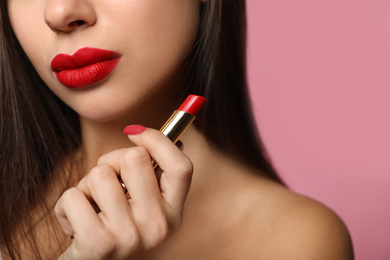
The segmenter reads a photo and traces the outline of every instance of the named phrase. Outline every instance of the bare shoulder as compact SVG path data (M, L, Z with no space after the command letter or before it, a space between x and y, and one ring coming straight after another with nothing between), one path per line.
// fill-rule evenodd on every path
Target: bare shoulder
M235 237L236 244L231 245L238 248L234 251L237 255L232 258L241 259L298 259L302 260L309 259L325 259L342 260L353 259L353 252L351 240L348 231L343 222L334 212L324 205L314 200L291 191L281 185L254 175L250 173L243 182L240 198L234 203L242 203L238 208L242 209L239 224L235 228L233 233ZM248 181L248 185L244 184Z
M209 149L207 145L189 146L189 148L201 146L198 151L189 152L194 163L195 167L193 182L186 203L182 228L158 253L160 259L256 259L323 260L346 260L353 259L352 245L349 234L342 220L331 210L319 202L293 192L281 185L270 180L254 170L243 165L215 149Z

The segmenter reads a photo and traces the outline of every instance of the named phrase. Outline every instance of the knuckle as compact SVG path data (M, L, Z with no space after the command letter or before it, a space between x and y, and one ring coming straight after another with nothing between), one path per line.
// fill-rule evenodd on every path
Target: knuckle
M116 175L114 169L110 166L107 164L101 164L101 165L94 167L89 173L88 178L89 182L95 183L96 182L100 182L108 178L112 178L112 176Z
M134 252L139 250L141 246L141 237L139 233L136 228L132 228L126 232L123 232L124 235L121 236L121 240L119 243L121 244L121 248L127 249L125 250L129 252Z
M106 161L108 156L109 155L105 154L103 155L98 158L97 165L104 164Z
M181 176L182 175L184 177L191 177L193 172L194 168L192 161L186 157L177 165L177 169Z
M95 235L91 238L91 237L86 238L89 240L87 244L91 246L90 250L86 250L90 252L94 252L94 254L100 258L106 258L113 254L117 249L116 240L114 236L108 232L106 231L100 230L102 231L97 231Z
M102 155L98 158L97 165L104 164L106 164L110 162L125 150L126 150L126 148L122 148L122 149L115 150Z
M160 245L162 242L166 240L169 235L170 231L167 219L166 218L162 216L163 217L156 218L153 224L152 229L153 231L151 235L152 237L151 241L150 241L148 246L151 248L154 248Z
M75 187L72 187L65 191L61 197L61 199L65 202L71 202L76 200L79 199L80 196L83 195L82 191Z
M168 236L169 232L169 227L167 219L165 217L161 217L157 219L155 225L155 230L157 234L157 236L161 241L165 239Z
M144 147L138 146L136 147L135 147L128 149L127 150L124 154L122 159L126 161L130 160L133 161L139 161L146 160L144 159L150 160L150 156L148 152Z

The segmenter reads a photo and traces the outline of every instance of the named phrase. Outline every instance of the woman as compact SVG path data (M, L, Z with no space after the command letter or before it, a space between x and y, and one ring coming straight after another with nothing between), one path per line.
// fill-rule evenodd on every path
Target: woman
M1 251L5 259L195 259L353 259L348 232L337 216L319 203L288 191L279 180L258 143L247 94L245 78L245 4L243 0L224 2L220 0L109 1L71 0L9 0L1 2L1 148L1 241ZM194 123L181 139L185 146L183 152L157 130L189 93L199 94L209 100ZM150 157L160 166L155 173ZM126 196L118 179L122 180L128 191Z

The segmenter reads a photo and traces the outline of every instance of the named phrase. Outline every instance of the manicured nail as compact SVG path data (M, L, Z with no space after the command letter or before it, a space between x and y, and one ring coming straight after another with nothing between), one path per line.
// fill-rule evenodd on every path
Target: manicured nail
M128 135L135 135L140 134L146 130L146 128L144 126L140 125L128 125L130 126L126 126L123 131L123 134Z

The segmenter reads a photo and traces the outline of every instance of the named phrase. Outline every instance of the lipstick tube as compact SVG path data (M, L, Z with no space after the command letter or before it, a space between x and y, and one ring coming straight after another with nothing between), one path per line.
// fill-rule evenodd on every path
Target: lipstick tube
M160 130L163 134L167 136L175 144L184 133L195 119L196 115L205 103L207 100L203 97L196 95L189 95L183 103L182 103L178 109L173 112L173 113ZM118 177L121 184L127 199L131 198L130 197L126 188L121 178ZM152 158L152 164L154 169L159 165Z
M196 114L202 107L206 101L206 99L200 96L194 95L189 95L179 108L173 112L173 113L160 130L163 134L167 136L172 142L176 143L195 119Z
M163 134L167 136L175 144L196 118L196 115L205 103L207 100L201 96L195 95L189 95L179 108L173 112L173 113L160 130ZM152 159L153 168L157 168L157 163Z

